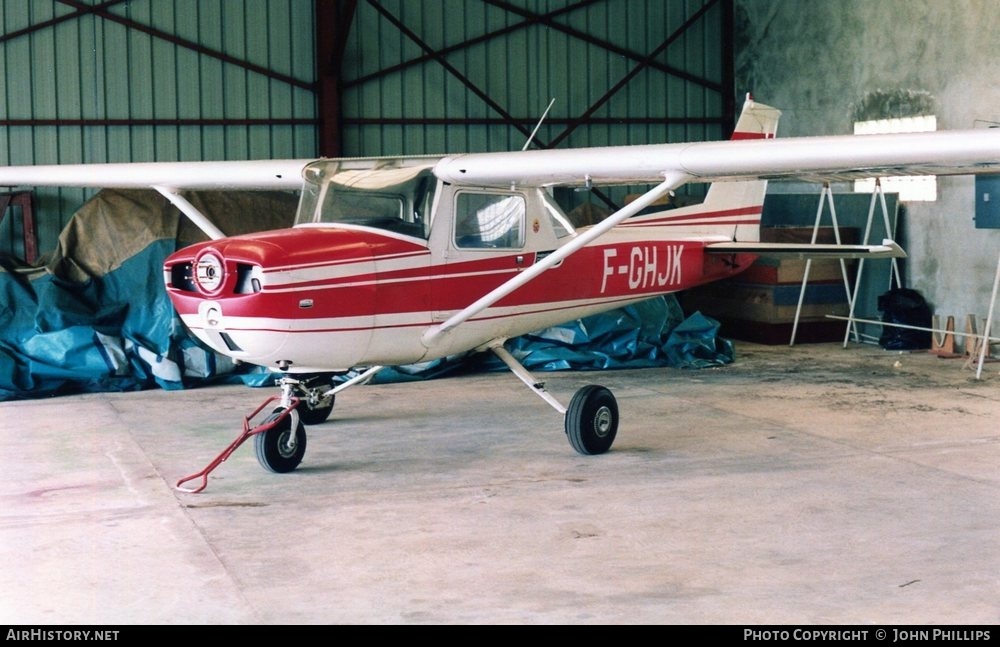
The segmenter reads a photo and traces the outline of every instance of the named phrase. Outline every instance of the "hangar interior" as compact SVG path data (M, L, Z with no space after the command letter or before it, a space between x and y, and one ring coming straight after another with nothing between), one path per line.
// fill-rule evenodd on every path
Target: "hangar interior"
M868 326L865 343L841 347L845 324L813 326L792 348L785 317L768 340L737 341L735 363L698 370L671 368L545 374L550 390L561 395L592 381L614 385L623 413L619 444L605 456L575 456L566 445L559 420L509 375L493 374L352 388L310 439L310 458L294 474L265 474L245 447L219 469L205 494L181 494L172 485L230 441L260 396L244 386L134 391L111 375L83 373L86 395L68 395L30 378L0 409L0 429L24 442L5 474L0 549L4 562L0 619L13 624L188 623L425 623L986 624L1000 621L998 566L997 371L988 361L980 380L968 360L878 347L879 326ZM807 3L799 0L454 0L413 2L400 0L7 0L0 9L0 165L401 156L548 148L727 139L746 93L783 111L778 136L847 135L860 122L933 116L938 130L988 128L1000 122L987 71L996 53L993 5L982 0ZM146 285L162 291L162 258L203 236L165 201L78 188L10 187L0 199L4 323L31 333L2 343L18 370L31 362L31 345L85 359L74 335L84 325L150 342L146 368L156 367L181 329L172 312L134 303ZM933 201L887 194L895 237L910 254L899 266L903 284L922 293L935 312L957 318L959 355L966 316L987 317L1000 246L973 176L938 177ZM227 235L271 228L289 222L298 196L290 192L251 197L203 196ZM773 182L765 204L765 223L809 231L822 199L819 183ZM723 334L737 336L758 293L745 286L680 297L723 322ZM558 193L566 212L608 214L643 187ZM842 225L862 232L870 196L841 181L831 187ZM893 286L888 264L866 275L862 314L875 314L878 296ZM147 226L73 216L111 208L150 215ZM687 185L671 198L677 206L702 200L705 186ZM840 292L838 271L820 268L812 286ZM19 290L38 294L30 314L17 308ZM130 302L131 311L93 305Z

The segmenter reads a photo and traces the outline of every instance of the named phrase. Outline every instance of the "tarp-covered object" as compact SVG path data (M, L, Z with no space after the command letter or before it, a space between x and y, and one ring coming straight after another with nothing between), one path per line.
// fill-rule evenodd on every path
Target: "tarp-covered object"
M734 354L731 342L717 338L720 323L697 312L686 318L673 294L646 300L633 305L573 321L512 340L507 347L527 368L535 370L593 370L669 366L681 368L699 368L733 362Z
M235 367L229 359L201 346L188 334L174 312L163 283L162 267L166 258L178 248L207 238L157 192L104 190L87 203L76 213L60 236L56 252L42 266L27 267L10 257L0 257L0 400L81 392L133 390L156 386L173 390L232 375ZM568 323L509 341L508 349L531 370L634 368L666 365L696 367L732 362L732 344L715 338L719 324L696 313L686 320L672 295ZM291 226L298 198L290 193L205 192L188 194L188 199L229 235ZM379 381L425 379L453 373L506 368L491 354L479 353L390 369L378 375ZM273 385L273 376L264 369L240 367L254 372L236 377L252 386Z
M649 299L632 305L561 324L507 341L506 348L528 369L534 371L626 369L670 366L678 368L702 368L727 364L735 361L733 342L717 337L720 323L697 312L685 318L674 294ZM421 380L487 370L507 370L505 366L493 353L463 354L413 365L383 369L374 379L375 383Z
M172 389L231 369L228 360L198 346L188 336L175 314L164 289L162 267L166 257L180 247L206 238L157 192L104 190L81 207L61 234L56 250L43 266L28 267L9 257L0 260L0 400L75 392L132 390L157 385ZM228 235L291 225L298 198L291 193L204 193L193 193L187 197Z

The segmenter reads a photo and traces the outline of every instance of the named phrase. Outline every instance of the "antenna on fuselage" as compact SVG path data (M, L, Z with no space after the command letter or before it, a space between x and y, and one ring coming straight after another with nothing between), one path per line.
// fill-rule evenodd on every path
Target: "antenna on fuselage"
M525 144L521 150L526 151L530 145L539 129L543 123L552 107L556 99L552 98L546 109L528 138Z

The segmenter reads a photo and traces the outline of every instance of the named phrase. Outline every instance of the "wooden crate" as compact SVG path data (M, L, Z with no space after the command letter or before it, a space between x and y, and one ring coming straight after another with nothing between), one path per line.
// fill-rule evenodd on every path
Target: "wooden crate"
M789 343L802 281L807 261L761 256L750 268L733 278L686 291L681 296L681 302L686 312L698 311L720 321L722 336L762 343ZM840 260L823 259L812 262L797 331L797 341L808 342L836 341L843 338L845 323L826 319L829 314L844 316L850 313ZM812 236L812 227L777 227L761 229L761 241L776 242L810 243ZM841 228L841 243L854 245L858 239L857 228ZM831 226L819 229L817 243L832 243L836 240ZM849 281L853 284L856 261L846 261Z

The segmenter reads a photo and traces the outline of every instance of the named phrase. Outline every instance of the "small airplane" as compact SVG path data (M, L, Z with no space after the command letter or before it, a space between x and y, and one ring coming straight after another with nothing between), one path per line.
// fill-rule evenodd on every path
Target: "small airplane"
M564 416L564 429L572 448L585 456L608 452L617 436L620 413L613 393L598 384L584 387L564 406L504 348L507 339L567 321L733 276L749 266L759 254L805 257L874 258L905 255L892 240L879 245L802 245L759 241L761 212L768 179L792 177L828 181L892 175L941 175L1000 172L1000 131L984 130L885 135L774 138L780 112L748 97L730 141L468 154L438 157L73 165L0 168L0 185L43 185L157 189L207 233L210 240L177 251L164 266L165 287L181 319L198 339L220 353L241 361L279 369L279 391L244 419L243 431L206 469L177 481L178 490L198 493L207 486L208 474L251 436L261 465L272 472L291 472L301 463L306 447L305 426L325 422L340 391L370 379L384 366L416 363L472 350L493 351L532 392ZM294 227L228 238L181 195L183 190L300 189L302 194ZM653 186L597 224L576 228L552 196L552 187L588 188L613 184ZM657 211L655 202L689 182L712 182L701 204ZM201 478L196 489L182 486ZM251 423L267 409L263 423ZM346 377L333 387L333 375Z

